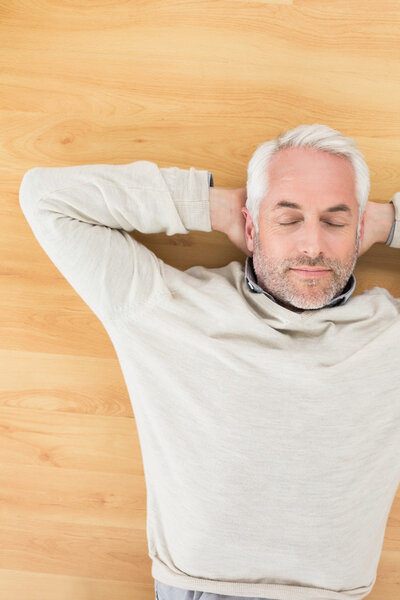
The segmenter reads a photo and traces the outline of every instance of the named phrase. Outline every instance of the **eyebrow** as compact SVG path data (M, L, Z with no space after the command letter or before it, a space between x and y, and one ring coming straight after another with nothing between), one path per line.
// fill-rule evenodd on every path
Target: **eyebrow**
M299 204L283 200L278 202L272 210L276 210L280 208L287 208L300 209L302 208ZM352 214L350 207L346 204L338 204L327 209L323 212L337 212L342 211Z

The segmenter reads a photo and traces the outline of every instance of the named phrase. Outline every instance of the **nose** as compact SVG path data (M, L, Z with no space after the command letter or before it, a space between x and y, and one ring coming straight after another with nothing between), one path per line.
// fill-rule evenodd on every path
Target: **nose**
M312 258L319 256L324 250L324 246L323 233L320 226L310 222L309 224L305 223L300 229L297 244L297 250L299 255L304 254Z

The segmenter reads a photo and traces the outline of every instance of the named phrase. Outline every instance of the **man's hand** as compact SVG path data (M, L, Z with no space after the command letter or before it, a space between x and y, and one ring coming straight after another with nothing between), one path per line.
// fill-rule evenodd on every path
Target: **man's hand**
M395 217L395 211L394 206L390 202L386 203L380 203L369 201L368 200L365 212L364 231L363 237L360 243L360 248L358 256L360 256L369 250L372 245L376 243L383 243L385 244L389 236Z
M247 249L245 234L245 225L246 221L241 209L245 206L247 197L245 188L240 188L228 190L222 188L210 187L210 216L212 229L225 233L232 243L248 256L253 254ZM373 244L378 243L385 244L389 236L395 217L395 210L393 204L368 201L365 212L364 233L360 243L358 257L368 251Z
M248 256L253 255L246 246L245 227L246 220L241 210L245 206L247 197L246 188L239 188L230 190L214 187L210 187L210 216L212 229L225 233L232 243Z

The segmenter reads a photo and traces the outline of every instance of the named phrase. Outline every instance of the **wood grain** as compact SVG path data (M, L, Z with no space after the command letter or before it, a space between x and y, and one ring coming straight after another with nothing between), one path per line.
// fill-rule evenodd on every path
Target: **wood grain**
M0 597L15 600L149 600L154 597L151 563L147 553L145 484L136 425L116 354L104 328L54 266L34 238L19 208L18 191L23 172L32 167L153 160L161 166L193 167L213 171L215 186L233 188L245 185L247 163L258 144L302 123L324 123L355 139L371 168L371 201L387 202L400 187L400 6L397 0L332 0L249 0L137 0L114 2L107 0L9 0L0 2L0 190L1 196L0 383ZM246 259L223 234L198 232L174 236L133 234L168 263L183 269L199 263L211 267ZM370 600L394 600L400 596L400 497L398 492L390 513L377 579ZM399 251L377 244L356 263L357 294L378 284L400 298Z

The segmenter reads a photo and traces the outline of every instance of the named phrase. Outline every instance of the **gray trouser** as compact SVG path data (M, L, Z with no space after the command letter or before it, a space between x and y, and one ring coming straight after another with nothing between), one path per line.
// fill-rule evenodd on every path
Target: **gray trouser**
M182 588L174 587L163 583L157 580L154 580L155 586L155 600L274 600L265 598L253 597L234 596L191 590L186 590Z

